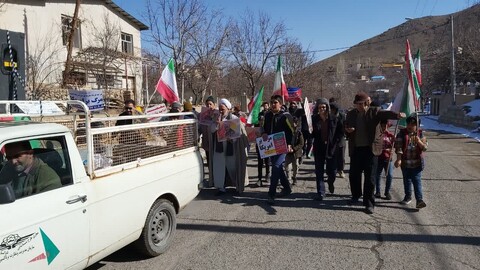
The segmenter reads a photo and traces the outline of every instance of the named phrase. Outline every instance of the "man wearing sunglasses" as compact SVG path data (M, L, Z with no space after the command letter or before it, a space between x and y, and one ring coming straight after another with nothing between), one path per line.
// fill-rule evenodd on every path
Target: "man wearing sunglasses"
M134 112L136 112L135 107L135 102L131 99L129 99L125 101L124 111L118 116L129 116L134 115ZM129 125L133 123L133 120L131 119L121 119L116 122L116 126L123 125Z
M20 142L16 142L5 145L5 152L8 163L2 170L0 173L0 177L2 184L6 184L4 181L10 182L14 190L17 199L39 193L58 188L62 185L59 177L56 172L41 160L34 156L33 151L28 141L22 141Z

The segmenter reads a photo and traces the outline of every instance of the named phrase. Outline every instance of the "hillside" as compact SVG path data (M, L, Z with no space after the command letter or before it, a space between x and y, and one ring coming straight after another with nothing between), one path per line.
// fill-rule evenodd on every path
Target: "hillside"
M343 52L311 65L306 71L309 75L309 85L304 86L304 92L307 97L315 98L321 95L327 97L336 97L343 106L350 106L352 98L357 91L363 90L368 92L377 89L390 89L390 96L394 96L399 90L403 83L405 72L403 68L405 52L405 40L409 39L413 55L420 48L422 63L422 69L424 84L422 88L426 96L434 89L448 89L450 84L449 80L451 52L451 33L450 14L441 16L429 16L407 21L376 36L361 42ZM480 5L478 4L464 10L453 14L454 21L455 47L462 47L463 51L457 58L462 66L457 69L457 82L475 80L480 81L480 33L478 27L480 23ZM387 79L374 82L368 82L364 80L376 75L382 75Z

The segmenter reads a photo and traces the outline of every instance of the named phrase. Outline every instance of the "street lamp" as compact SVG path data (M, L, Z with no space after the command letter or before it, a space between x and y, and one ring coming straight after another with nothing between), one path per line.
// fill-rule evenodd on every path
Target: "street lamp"
M453 100L452 105L456 105L456 84L455 65L455 58L454 39L454 32L453 15L454 14L450 15L451 35L451 89L453 97Z

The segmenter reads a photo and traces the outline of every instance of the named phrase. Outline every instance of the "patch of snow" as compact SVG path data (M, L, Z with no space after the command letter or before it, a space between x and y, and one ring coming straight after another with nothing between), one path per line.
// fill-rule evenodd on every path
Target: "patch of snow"
M421 119L421 125L422 129L429 130L441 130L449 132L458 134L462 134L463 136L472 138L478 142L480 142L480 133L478 129L474 130L469 130L451 125L449 124L443 124L438 122L438 116L422 116ZM479 108L478 108L480 111L480 101L479 104ZM472 112L473 110L473 105L472 107Z
M480 116L480 99L477 99L470 102L464 104L461 106L469 106L471 107L471 111L467 114L465 115L472 116Z

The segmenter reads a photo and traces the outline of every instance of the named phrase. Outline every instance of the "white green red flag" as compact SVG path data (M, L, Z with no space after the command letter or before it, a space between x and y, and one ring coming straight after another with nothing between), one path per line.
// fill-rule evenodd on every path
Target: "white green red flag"
M156 90L168 103L172 103L179 100L176 80L175 73L175 64L173 59L170 59L167 65L164 69L158 82L156 86Z
M282 67L281 57L279 54L278 58L276 70L274 85L273 90L273 95L278 95L282 96L284 100L288 100L288 93L286 85L284 81Z
M414 62L415 74L416 72L418 82L421 87L422 83L421 66L420 49L418 49L416 54L414 58Z
M259 119L259 115L263 97L264 88L262 85L262 87L258 93L255 96L253 100L253 105L250 111L250 113L247 120L247 124L255 125L258 124Z
M414 113L419 111L419 105L418 98L420 95L420 89L418 81L414 67L411 54L409 41L407 39L406 46L406 53L405 57L407 72L407 79L401 91L397 95L393 103L388 109L392 111L405 113L407 117ZM406 118L402 118L399 123L400 126L406 126L405 119Z

